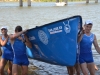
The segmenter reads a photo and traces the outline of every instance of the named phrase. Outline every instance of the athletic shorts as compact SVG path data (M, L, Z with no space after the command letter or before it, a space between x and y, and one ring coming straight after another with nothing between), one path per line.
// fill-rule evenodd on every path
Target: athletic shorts
M6 60L13 61L13 57L14 57L13 53L2 53L2 58Z
M92 52L88 53L80 53L79 60L80 64L85 63L90 63L94 62Z
M13 62L13 64L22 65L28 66L29 64L29 62L27 56L22 56L24 57L21 57L17 58L19 57L14 57Z

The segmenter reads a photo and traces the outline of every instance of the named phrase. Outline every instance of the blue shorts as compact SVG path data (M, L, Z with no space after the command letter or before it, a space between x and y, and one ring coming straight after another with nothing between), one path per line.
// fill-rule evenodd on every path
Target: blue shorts
M22 56L20 57L14 57L13 62L13 64L21 65L22 66L23 65L28 66L29 64L29 62L27 56Z
M79 60L80 64L85 63L90 63L94 62L92 52L88 53L80 53Z
M8 61L9 59L9 61L13 61L13 57L14 57L13 53L7 53L3 52L2 54L2 58Z

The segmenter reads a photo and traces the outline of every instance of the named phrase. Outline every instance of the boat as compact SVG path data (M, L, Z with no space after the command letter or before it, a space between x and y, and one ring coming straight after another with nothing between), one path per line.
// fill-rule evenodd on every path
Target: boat
M32 44L32 49L31 49L27 47L27 54L29 58L37 60L48 63L56 65L67 66L72 66L74 65L76 61L77 43L77 37L78 33L82 28L82 19L80 15L75 15L77 16L74 16L60 20L50 23L40 26L36 26L36 28L32 28L28 30L26 34L28 37L28 38Z
M67 4L64 2L58 2L54 4L56 4L56 6L65 6Z

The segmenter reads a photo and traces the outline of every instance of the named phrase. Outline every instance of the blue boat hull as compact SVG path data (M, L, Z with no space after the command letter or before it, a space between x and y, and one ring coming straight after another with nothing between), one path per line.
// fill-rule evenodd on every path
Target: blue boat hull
M34 59L49 63L57 65L68 66L73 66L75 64L76 60L77 44L77 35L79 31L80 29L81 31L82 25L82 20L81 16L75 16L68 18L54 22L38 27L30 29L28 31L26 34L31 42L32 43L32 47L34 48L30 49L27 46L27 51L28 57Z

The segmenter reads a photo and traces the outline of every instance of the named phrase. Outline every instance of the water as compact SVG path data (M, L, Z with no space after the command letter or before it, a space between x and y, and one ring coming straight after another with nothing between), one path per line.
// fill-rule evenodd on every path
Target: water
M99 34L100 20L99 22L100 17L98 16L100 16L99 12L100 14L99 6L100 8L100 3L94 3L94 1L92 1L88 4L87 4L84 2L69 2L67 6L61 7L59 7L55 6L55 3L32 3L32 6L31 7L27 7L27 2L26 4L25 2L23 7L19 7L19 3L15 2L1 2L0 5L0 27L4 25L8 26L9 27L9 31L7 32L11 33L15 31L14 30L15 26L20 25L25 29L26 28L32 28L36 26L44 25L44 24L48 23L62 19L72 16L77 15L81 15L83 19L83 22L88 19L92 20L94 24L92 31L95 33L96 33L97 37L100 37L98 34ZM99 41L99 38L98 39Z
M97 40L100 45L100 33L99 35L100 29L99 31L100 25L99 26L100 22L100 2L98 3L93 2L95 1L90 1L89 5L88 3L87 5L85 1L83 2L69 2L67 6L59 7L57 5L56 7L54 2L41 2L43 3L39 2L38 3L36 2L32 2L32 6L31 7L27 7L27 3L24 2L24 6L23 7L19 7L19 3L17 2L1 2L0 5L0 27L3 26L8 26L8 33L14 33L14 28L18 25L20 25L24 28L22 29L30 28L34 28L35 26L39 26L52 22L66 18L72 16L77 15L81 15L83 20L83 25L84 23L84 21L88 19L92 20L94 25L93 26L92 32L96 34L98 40ZM66 75L66 70L65 66L62 70L62 67L56 66L56 68L58 68L59 69L51 68L55 66L53 66L49 65L49 66L44 65L44 66L42 65L42 67L36 64L36 61L34 61L35 65L43 69L44 67L45 66L46 69L42 70L41 71L40 69L38 74L33 74L36 75L43 75L41 74L45 75ZM49 71L49 73L47 70L48 67ZM56 71L51 71L54 69ZM31 67L32 71L34 70ZM40 64L39 61L38 64ZM32 63L33 65L33 60ZM41 63L43 64L45 63ZM63 74L62 73L63 71Z

